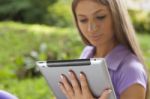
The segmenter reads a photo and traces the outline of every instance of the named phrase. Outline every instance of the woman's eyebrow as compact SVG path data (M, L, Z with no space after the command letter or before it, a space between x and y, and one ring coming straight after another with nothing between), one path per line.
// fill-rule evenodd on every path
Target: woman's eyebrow
M104 11L104 9L99 9L97 10L96 10L91 13L89 13L93 15L99 12ZM77 14L77 16L81 16L82 17L87 16L83 14Z
M96 13L104 11L104 9L99 9L95 11L94 10L93 14L97 14Z

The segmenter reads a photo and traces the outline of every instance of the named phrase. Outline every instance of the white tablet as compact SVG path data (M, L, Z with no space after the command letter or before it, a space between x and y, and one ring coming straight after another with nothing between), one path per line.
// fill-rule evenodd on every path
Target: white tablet
M69 76L68 73L69 70L73 70L76 74L76 75L79 80L79 76L80 72L84 72L86 75L88 82L90 88L93 94L98 97L106 88L110 88L112 89L112 93L110 95L109 99L117 99L115 94L113 86L111 80L108 70L105 60L106 59L100 58L92 58L90 59L81 59L69 60L45 61L39 61L37 62L37 66L38 66L40 70L47 82L50 88L53 92L57 99L66 99L65 95L62 93L61 89L60 89L58 84L60 80L60 76L61 74L65 74L67 77Z

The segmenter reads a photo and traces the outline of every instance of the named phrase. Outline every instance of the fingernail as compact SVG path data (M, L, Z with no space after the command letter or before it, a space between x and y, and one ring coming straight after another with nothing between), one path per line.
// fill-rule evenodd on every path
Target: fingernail
M68 71L68 73L71 77L72 76L72 72L70 71Z
M80 77L83 77L83 73L81 71L80 73Z
M58 85L61 86L61 82L59 82Z
M107 90L108 94L112 92L112 91L113 90L109 89Z
M61 79L64 79L64 76L62 74L61 77L60 75Z

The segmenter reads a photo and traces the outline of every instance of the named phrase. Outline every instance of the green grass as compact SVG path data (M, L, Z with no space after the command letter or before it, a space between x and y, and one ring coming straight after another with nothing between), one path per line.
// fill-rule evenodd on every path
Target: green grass
M2 79L4 77L6 78L10 76L10 77L14 77L14 75L13 74L18 67L15 65L16 61L21 60L22 56L26 56L30 55L30 53L34 51L39 52L40 52L40 46L43 44L45 44L47 48L45 52L47 52L49 55L51 59L59 59L76 58L78 57L82 48L83 47L77 45L81 45L80 41L80 37L75 33L75 31L70 28L70 29L50 27L37 25L27 25L18 23L10 22L1 22L0 25L0 46L1 44L0 51L0 72L4 76L2 77L1 75L0 79ZM43 60L46 58L39 58ZM72 37L76 37L75 39ZM7 74L8 76L4 75ZM74 53L76 54L71 54Z
M19 97L19 99L54 99L54 96L48 87L48 86L43 77L38 77L40 78L33 78L21 80L15 79L10 79L12 78L5 80L3 80L3 84L0 85L0 89L3 89L8 91L9 92L10 92Z
M150 35L146 34L138 34L138 38L142 51L144 55L145 60L148 67L150 68L150 43L149 45L150 39Z
M43 79L41 78L37 78L35 79L27 77L21 80L19 80L17 74L24 65L25 58L33 58L28 56L33 52L43 53L37 58L40 60L46 60L44 59L48 58L43 55L48 54L50 59L65 59L78 58L80 54L80 52L83 46L82 45L80 38L77 34L75 30L71 28L61 28L49 27L42 25L28 25L19 23L9 22L0 22L0 46L1 44L0 51L0 81L1 81L0 85L0 89L3 89L8 91L14 94L20 98L21 99L48 99L53 97L49 91L47 85ZM42 44L46 45L46 51L42 52L41 47ZM35 59L32 63L32 65L35 65Z
M0 85L0 89L3 89L16 95L17 96L21 99L53 99L54 97L52 93L49 89L47 85L45 80L41 76L37 77L31 77L29 76L22 79L19 79L16 73L22 69L19 69L25 67L24 62L27 58L31 58L32 60L31 53L36 51L39 55L38 59L43 60L47 58L45 55L49 54L49 59L65 59L78 58L80 54L83 47L83 45L79 36L75 30L71 28L62 28L50 27L42 25L31 25L12 22L0 22L0 46L1 44L0 51L0 81L1 81ZM146 63L150 66L150 46L149 41L150 39L150 35L146 34L138 34L138 38L143 52L146 59ZM41 47L43 44L46 45L46 51L45 49L43 53L41 49ZM34 59L32 63L30 64L35 65L35 61L36 59Z

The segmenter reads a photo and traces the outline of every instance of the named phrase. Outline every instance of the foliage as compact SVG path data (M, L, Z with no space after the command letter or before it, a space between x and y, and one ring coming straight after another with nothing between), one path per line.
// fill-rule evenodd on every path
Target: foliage
M0 3L0 20L12 20L21 22L26 23L32 23L45 24L55 26L63 27L72 26L72 18L73 20L71 9L71 4L72 0L33 0L1 0ZM150 33L150 12L148 12L137 10L129 10L130 15L136 30L139 32L145 31L146 33ZM134 0L136 1L138 0Z
M0 70L5 75L1 74L4 76L8 77L5 74L6 74L12 77L15 77L17 73L19 78L30 77L37 76L36 72L35 63L36 60L44 60L48 59L50 60L57 59L61 59L78 58L81 48L80 38L75 31L70 28L71 29L61 29L52 27L50 28L45 26L35 25L30 25L16 24L12 22L4 22L0 23L0 45L2 46L0 49L1 54L0 55L1 56L0 61L0 66L5 69ZM7 67L11 67L11 71L10 73L10 69L4 68L5 66ZM3 79L2 75L0 78L1 79ZM77 38L72 38L72 37L76 37ZM65 48L64 46L65 43ZM5 72L2 71L4 70Z
M145 61L148 67L150 68L150 43L149 45L150 35L147 33L142 33L144 32L138 34L138 41L141 41L139 42L141 46L141 50L142 49L144 55Z
M150 33L150 12L143 11L137 10L129 10L129 12L131 16L131 18L135 28L138 32L145 32Z
M2 81L1 82L0 87L1 91L2 89L7 91L17 96L18 98L19 99L54 99L54 96L52 92L49 88L43 77L38 77L40 78L33 78L20 80L13 78L15 79L10 78L12 79L6 79Z
M26 23L34 23L45 24L58 26L62 27L71 26L72 20L71 13L70 2L72 1L68 0L66 3L66 0L32 0L3 0L1 1L0 2L0 20L12 20L21 22Z
M62 27L71 26L72 26L72 22L73 18L72 20L71 6L70 2L65 0L60 0L60 1L56 3L51 6L48 7L48 12L49 12L47 16L48 20L47 21L48 24Z
M12 20L24 22L33 23L41 23L45 22L45 20L46 16L44 16L48 13L47 11L47 7L51 5L56 2L58 1L56 0L41 0L43 1L39 0L1 0L0 3L0 20Z
M81 43L80 42L80 38L71 27L70 29L62 28L49 27L42 25L29 25L11 22L0 22L0 46L1 44L0 51L0 76L0 82L1 80L0 88L8 91L16 95L21 99L42 99L40 98L48 99L54 96L48 91L48 87L43 78L39 77L39 75L35 74L35 71L37 71L35 64L36 59L37 60L43 60L47 59L51 60L58 59L67 59L78 58L81 50L83 48ZM72 38L72 37L76 37L77 38Z

